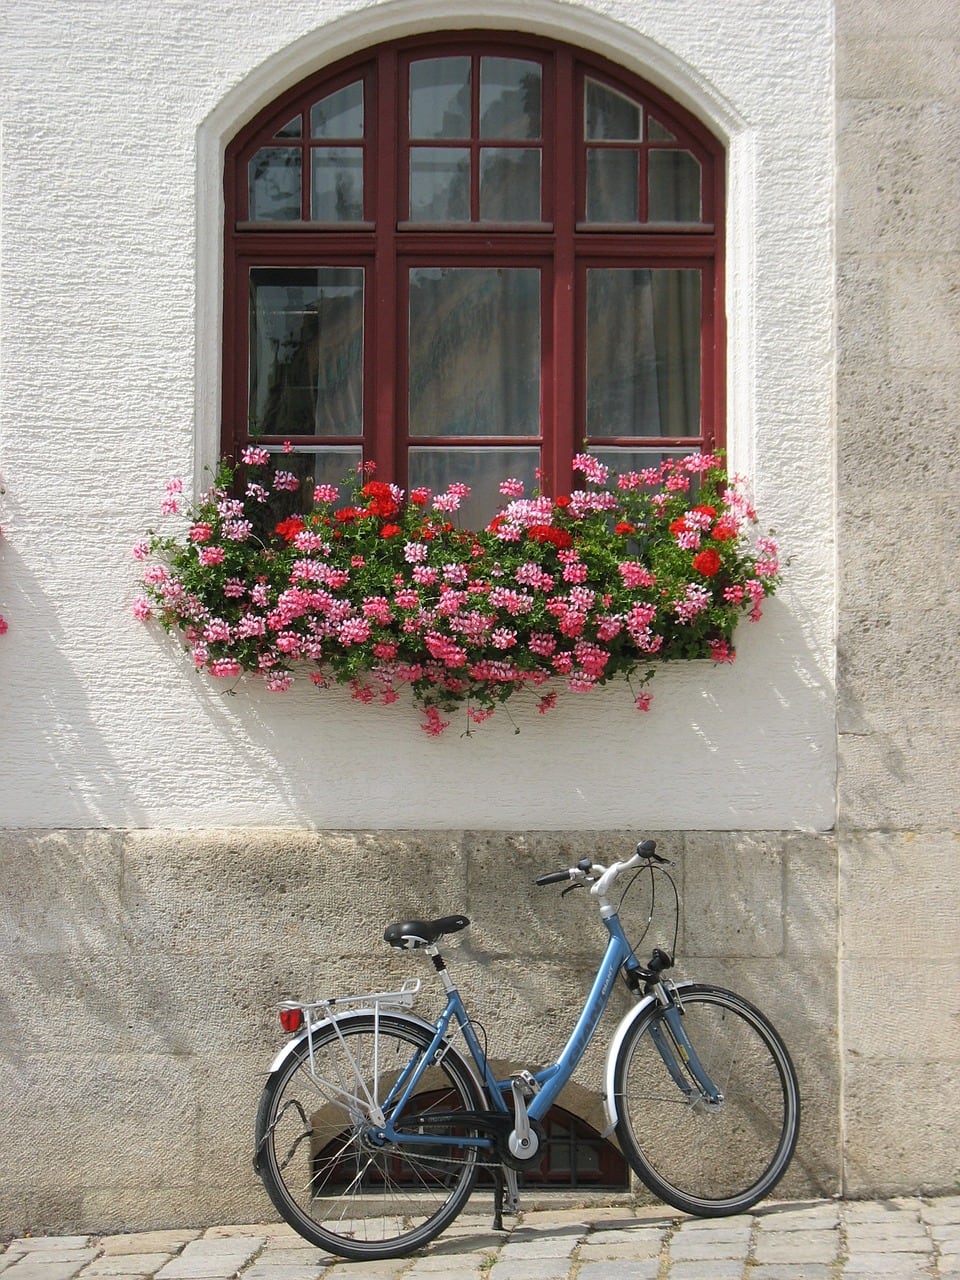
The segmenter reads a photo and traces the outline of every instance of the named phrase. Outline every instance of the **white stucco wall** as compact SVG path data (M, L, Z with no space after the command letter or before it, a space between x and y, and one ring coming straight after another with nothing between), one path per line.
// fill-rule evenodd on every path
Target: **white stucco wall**
M162 0L146 9L134 0L21 0L4 19L2 421L0 428L0 609L11 628L0 640L0 827L221 826L576 828L830 828L834 822L833 257L832 5L826 0L674 0L657 6L626 0L580 5L531 1L477 5L404 0L371 6L291 0L267 12L253 0ZM443 26L499 26L537 31L593 48L650 78L700 114L729 144L729 443L732 467L750 474L763 521L775 527L790 561L785 586L758 626L742 625L735 666L677 665L656 675L652 711L636 714L625 686L563 700L550 716L500 714L471 737L426 738L411 707L359 708L343 692L318 693L304 680L283 696L248 687L233 697L191 671L174 643L131 617L138 573L129 548L156 519L164 481L175 474L200 488L218 438L220 158L226 139L268 99L315 68L375 40Z

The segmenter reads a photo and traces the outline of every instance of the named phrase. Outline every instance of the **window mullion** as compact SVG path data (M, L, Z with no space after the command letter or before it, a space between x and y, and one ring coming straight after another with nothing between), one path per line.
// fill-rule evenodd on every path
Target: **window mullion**
M376 226L373 278L369 285L369 356L366 397L368 417L365 432L365 460L375 459L382 475L406 483L406 447L395 427L406 418L401 398L404 381L397 363L399 311L398 296L398 265L396 259L396 228L399 215L399 166L405 162L406 150L399 142L407 133L400 123L405 106L399 99L397 50L385 49L378 58L375 125L376 184L375 213Z
M580 112L576 102L574 61L566 49L560 49L556 55L552 120L547 122L545 145L552 145L554 160L553 164L554 258L551 350L545 353L545 375L549 367L549 380L545 378L544 471L555 493L568 492L572 481L571 460L578 435L582 430L576 397L583 382L577 367L576 320L578 306L575 273L575 237L577 156Z

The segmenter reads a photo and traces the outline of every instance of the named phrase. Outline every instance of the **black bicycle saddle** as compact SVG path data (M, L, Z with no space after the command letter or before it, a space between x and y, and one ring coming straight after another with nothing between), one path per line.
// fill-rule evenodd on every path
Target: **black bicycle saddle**
M446 934L455 933L467 927L470 923L469 919L462 915L450 915L431 921L405 921L390 924L384 931L384 940L391 946L402 949L413 949L433 944Z

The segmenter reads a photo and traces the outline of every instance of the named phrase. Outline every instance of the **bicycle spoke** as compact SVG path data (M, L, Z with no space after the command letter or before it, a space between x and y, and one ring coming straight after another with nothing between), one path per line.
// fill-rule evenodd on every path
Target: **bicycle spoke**
M481 1110L484 1104L467 1069L453 1051L430 1063L422 1061L432 1032L400 1016L355 1015L314 1033L312 1050L305 1041L268 1083L257 1122L264 1153L260 1166L265 1185L283 1216L307 1239L350 1258L396 1257L432 1239L458 1212L473 1190L478 1164L477 1148L459 1146L459 1137L468 1130L444 1120L433 1126L429 1114ZM417 1082L402 1114L394 1108L391 1119L402 1131L405 1114L411 1135L430 1138L428 1142L385 1141L373 1114L394 1089L406 1090L413 1079ZM298 1122L294 1134L287 1131L292 1118Z
M675 1084L649 1030L655 1021L666 1022L659 1009L647 1014L624 1044L617 1065L618 1135L636 1172L658 1196L689 1212L715 1215L739 1212L769 1193L785 1170L796 1140L798 1113L795 1077L785 1049L766 1020L743 999L715 988L699 987L683 992L683 1028L702 1066L721 1098L716 1104L704 1099L700 1088L687 1100ZM669 1049L675 1063L683 1062L683 1054Z

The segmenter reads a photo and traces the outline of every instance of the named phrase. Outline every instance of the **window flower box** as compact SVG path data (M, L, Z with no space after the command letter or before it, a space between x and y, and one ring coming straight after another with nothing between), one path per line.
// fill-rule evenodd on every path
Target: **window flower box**
M617 475L588 453L573 460L583 486L563 496L527 495L521 482L508 478L500 486L504 504L484 530L463 530L454 523L466 488L453 483L443 494L415 488L408 494L376 476L372 463L360 468L349 497L332 485L317 485L299 510L301 481L261 447L250 446L238 471L223 463L212 488L185 514L180 481L168 483L162 511L190 519L184 534L151 533L134 551L146 564L135 614L179 633L198 670L229 681L249 674L281 693L303 672L317 687L345 683L359 702L389 704L408 686L429 734L442 733L453 710L465 708L468 730L518 694L533 694L542 713L552 709L561 691L585 694L619 676L629 681L638 710L651 705L647 685L658 661L690 659L734 660L733 633L742 614L756 620L779 581L778 551L773 538L755 535L757 517L740 483L729 480L719 456L696 454L666 460L654 469Z

